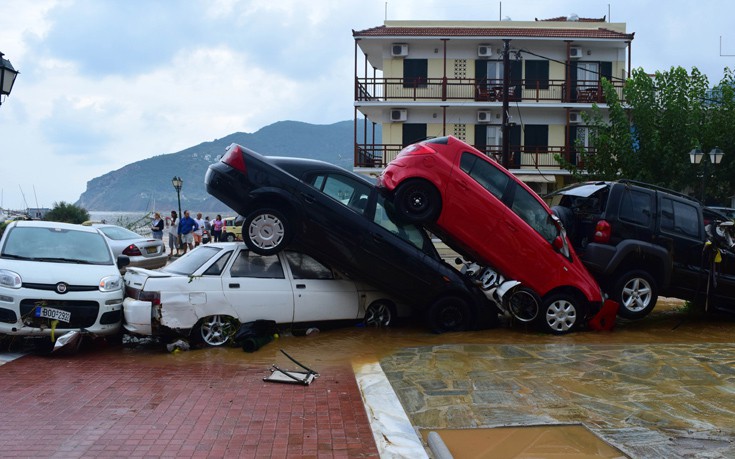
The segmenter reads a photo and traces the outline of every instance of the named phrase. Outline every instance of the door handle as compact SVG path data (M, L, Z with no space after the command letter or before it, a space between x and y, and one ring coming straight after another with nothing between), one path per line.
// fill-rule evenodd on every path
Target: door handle
M306 285L304 284L296 284L296 288L299 289L305 289L306 287Z
M305 193L301 193L301 195L305 201L309 204L313 204L315 200L315 198L311 195Z
M372 233L372 237L373 239L376 243L383 244L384 242L384 238L381 236L375 233Z
M232 288L240 288L240 284L238 283L231 283L227 285L229 286L227 287Z
M467 191L468 187L467 183L463 180L457 180L457 183L459 187Z

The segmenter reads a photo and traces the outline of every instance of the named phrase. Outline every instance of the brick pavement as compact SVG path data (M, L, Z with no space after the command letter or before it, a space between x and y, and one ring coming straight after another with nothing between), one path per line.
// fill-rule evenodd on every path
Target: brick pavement
M347 363L318 368L322 375L310 387L262 382L267 373L267 366L235 362L192 359L167 359L164 364L135 350L122 352L118 347L84 352L75 356L29 356L4 364L0 369L0 455L7 457L105 458L110 457L142 458L148 457L207 458L227 457L330 458L378 457L378 453L351 366Z

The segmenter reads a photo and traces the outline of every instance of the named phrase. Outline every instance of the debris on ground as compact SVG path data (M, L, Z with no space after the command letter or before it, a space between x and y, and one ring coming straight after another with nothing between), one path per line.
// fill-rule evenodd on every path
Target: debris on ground
M255 321L243 323L238 331L232 340L246 352L254 352L278 337L278 330L275 321L269 320L257 320Z
M181 351L187 351L191 348L188 342L182 339L178 339L172 343L167 344L167 350L172 353L175 353Z
M291 361L306 371L293 371L280 368L275 364L273 364L270 370L271 374L263 379L267 382L274 382L295 384L308 385L319 376L319 374L294 359L282 349L279 351L284 354Z

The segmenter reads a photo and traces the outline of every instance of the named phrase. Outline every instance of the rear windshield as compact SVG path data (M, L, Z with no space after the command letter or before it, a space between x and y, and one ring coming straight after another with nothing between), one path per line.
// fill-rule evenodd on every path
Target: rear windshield
M218 247L202 245L170 263L160 270L162 271L174 274L187 275L191 275L211 259L223 250ZM221 272L221 267L218 271Z
M102 235L96 232L81 231L70 229L39 227L28 227L20 226L9 229L0 257L5 258L52 262L109 265L114 264L108 244Z

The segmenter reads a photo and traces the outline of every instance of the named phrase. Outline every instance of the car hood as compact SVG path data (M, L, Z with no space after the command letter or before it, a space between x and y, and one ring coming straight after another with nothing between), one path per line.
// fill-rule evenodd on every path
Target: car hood
M103 277L117 275L118 277L120 273L115 265L94 265L67 263L45 262L21 260L14 260L2 259L0 262L0 269L6 269L15 272L21 276L23 283L53 283L64 282L74 285L98 285L100 281Z

